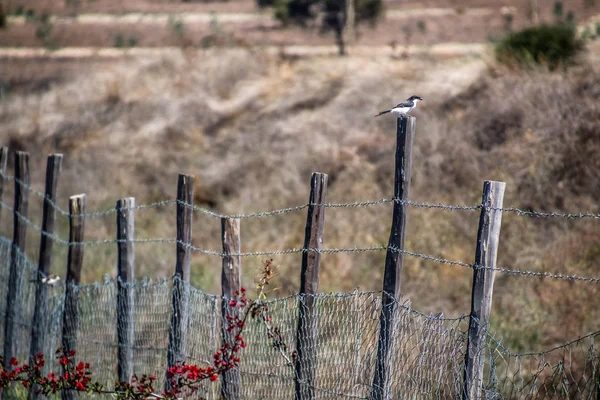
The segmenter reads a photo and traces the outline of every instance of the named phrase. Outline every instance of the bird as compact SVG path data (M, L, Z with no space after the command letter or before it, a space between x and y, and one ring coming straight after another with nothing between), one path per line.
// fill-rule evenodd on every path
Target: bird
M41 278L40 282L43 284L49 285L50 286L54 286L60 281L60 277L56 275L52 274L49 275ZM37 282L37 280L30 280L30 282Z
M394 107L392 109L383 111L374 116L377 117L387 113L391 113L398 114L402 116L406 115L409 112L416 107L417 103L424 100L419 96L414 95L409 97L406 101L398 104Z

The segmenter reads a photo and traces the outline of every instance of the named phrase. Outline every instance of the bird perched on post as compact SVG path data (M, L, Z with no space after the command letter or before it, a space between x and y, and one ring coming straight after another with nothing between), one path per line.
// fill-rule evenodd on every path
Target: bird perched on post
M41 278L40 281L43 285L44 284L51 286L55 286L60 280L60 277L56 275L52 274L49 275ZM30 282L37 282L37 280L30 280Z
M414 109L419 101L424 101L421 97L414 95L409 97L406 102L399 103L393 108L389 110L383 111L374 116L376 117L388 113L392 113L397 114L401 116L405 115L413 109Z

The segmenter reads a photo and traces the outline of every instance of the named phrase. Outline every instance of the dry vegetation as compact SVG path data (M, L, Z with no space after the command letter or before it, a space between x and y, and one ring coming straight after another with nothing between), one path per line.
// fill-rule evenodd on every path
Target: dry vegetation
M196 175L196 204L224 213L260 211L306 203L311 171L330 174L329 201L344 202L391 197L395 135L393 118L371 118L374 113L415 92L427 99L415 113L418 118L414 157L412 199L419 201L477 204L483 179L507 181L505 205L538 210L598 211L600 150L600 83L597 67L585 66L555 75L542 71L518 73L487 66L481 59L456 59L438 63L426 60L394 61L387 59L342 58L282 59L256 51L218 50L182 53L179 58L139 59L81 67L83 73L70 77L60 73L66 68L57 61L46 76L60 76L60 82L35 86L22 77L20 89L3 97L0 108L0 144L32 152L33 185L42 189L44 156L52 151L66 154L58 204L65 209L67 195L86 192L90 210L112 208L117 198L135 196L139 205L174 197L177 172ZM538 349L597 329L597 310L586 301L599 293L596 285L498 275L493 310L495 328L514 349ZM596 222L529 219L511 214L504 215L499 264L506 267L594 276L600 247L600 231ZM478 213L411 209L407 249L470 263L473 258ZM416 308L451 315L468 312L471 271L408 258L403 289ZM377 246L387 242L391 208L385 205L370 208L326 210L325 247ZM321 279L321 290L380 289L385 254L381 253L324 255ZM279 217L242 221L243 251L273 250L303 246L304 211ZM138 275L170 276L175 262L172 244L138 244ZM175 217L173 206L160 210L142 210L136 214L136 237L173 237ZM106 272L113 274L116 250L113 246L86 247L85 280L99 279ZM220 259L195 255L192 274L195 285L212 292L218 291ZM199 214L195 216L194 245L219 250L219 221ZM297 290L299 256L277 258L283 269L279 284L283 295ZM114 238L114 215L89 221L86 240ZM261 260L249 258L243 261L248 282ZM65 249L58 247L55 272L63 271ZM29 231L30 254L35 255L37 233ZM32 201L32 214L39 219L39 200ZM59 235L67 236L67 220L59 223ZM6 213L2 214L2 231L10 231Z
M35 0L6 0L5 7L9 16L7 27L0 32L0 47L28 47L43 46L54 49L62 47L125 47L130 43L132 47L211 47L215 39L230 45L334 45L332 35L321 35L317 26L310 29L286 28L272 17L272 9L259 10L254 0L205 1L138 0L125 2L113 0L67 0L63 1ZM529 0L508 0L500 2L488 0L454 1L412 1L384 0L386 12L375 27L361 27L356 38L356 45L381 46L430 45L449 42L467 43L482 42L501 38L509 28L518 29L531 25L531 15L528 15ZM565 3L565 10L574 12L578 21L583 22L600 12L600 5L586 0ZM554 21L551 2L547 4L540 3L539 18L541 22ZM22 14L31 11L36 17L14 16L18 9ZM501 10L511 9L510 24ZM51 16L48 24L40 24L43 15Z

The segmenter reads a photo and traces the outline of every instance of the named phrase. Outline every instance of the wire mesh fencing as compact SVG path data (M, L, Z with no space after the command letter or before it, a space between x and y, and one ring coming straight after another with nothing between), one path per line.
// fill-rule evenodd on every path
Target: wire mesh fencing
M299 309L304 302L301 295L268 301L269 314L280 331L288 353L295 349L299 340L313 347L314 360L303 359L298 362L314 364L314 379L310 389L316 399L369 399L373 388L382 307L394 307L393 350L391 354L391 386L384 389L389 399L454 399L462 396L465 351L469 316L465 315L454 318L424 314L412 309L409 303L394 302L382 306L382 292L353 292L314 295L315 324L314 337L296 337ZM598 399L600 363L597 350L598 331L576 340L539 353L513 353L489 333L482 351L485 360L482 399ZM78 359L93 365L94 379L109 387L118 379L117 370L118 358L117 315L120 311L118 296L119 281L106 279L102 282L74 287L71 296L76 296L76 313L65 312L66 293L64 284L50 287L43 313L49 322L43 352L50 355L61 345L64 336L75 338ZM133 347L134 373L157 375L157 388L164 386L169 333L171 326L173 279L154 282L144 278L132 284L134 295L134 343ZM243 399L288 399L294 396L296 384L307 384L298 381L294 365L267 336L266 327L251 319L243 333L247 346L241 354L238 396ZM221 346L223 320L220 297L189 287L189 314L185 351L185 361L199 365L210 365L215 351ZM33 320L36 267L22 253L16 252L15 263L22 273L16 288L19 310L16 316L14 343L17 359L28 360L31 332L37 322ZM5 320L11 245L9 240L2 238L0 242L0 336L4 342ZM208 399L221 399L221 384L207 381L194 397ZM58 370L59 365L55 362L46 365L46 372ZM64 331L64 325L77 327L72 331ZM68 319L77 319L76 325Z

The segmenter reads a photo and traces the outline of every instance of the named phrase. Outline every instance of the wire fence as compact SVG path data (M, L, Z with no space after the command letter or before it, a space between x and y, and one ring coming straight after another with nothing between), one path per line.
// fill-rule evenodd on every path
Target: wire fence
M450 318L418 312L407 303L393 302L381 305L385 292L351 292L314 295L317 318L317 329L314 337L301 339L315 346L315 379L312 388L317 399L369 399L374 373L382 307L393 307L395 315L391 379L389 398L446 399L461 397L469 315ZM513 353L490 334L481 352L485 358L484 399L597 399L600 365L597 353L599 331L539 353ZM72 296L77 296L77 330L63 333L63 322L75 316L67 314L63 317L66 296L65 285L52 286L42 314L49 320L49 335L44 343L44 352L51 354L60 345L63 334L76 338L78 358L92 363L95 378L109 387L117 378L117 344L118 284L113 278L92 284L76 286ZM152 281L145 279L134 282L135 313L133 356L135 373L157 375L159 388L164 382L174 280ZM288 399L294 396L294 369L267 338L264 326L251 321L244 334L247 346L241 354L239 399ZM185 355L188 362L202 365L211 363L212 355L221 344L221 302L229 300L190 287L190 314ZM18 315L17 356L25 361L28 357L35 291L37 268L19 251L16 262L24 273L18 283L19 311ZM277 324L290 351L296 348L296 330L302 295L268 301L269 313ZM0 237L0 312L5 315L11 241ZM216 399L222 398L219 382L206 384L193 398ZM46 365L46 371L59 369L57 362Z
M79 242L68 240L52 233L47 232L28 218L14 210L11 206L0 200L0 209L6 209L32 229L56 243L65 246L97 246L131 242L138 244L163 243L178 243L196 253L217 257L232 256L247 257L274 256L315 252L323 254L347 253L382 252L390 251L447 266L455 266L473 269L490 269L500 273L527 278L542 278L589 283L600 283L600 277L581 276L576 274L565 274L557 272L535 271L504 267L487 267L457 260L453 260L390 246L382 246L316 249L312 248L290 248L286 249L232 253L203 248L179 241L175 238L139 238L131 240L120 240L112 238ZM480 211L483 205L453 205L408 201L392 198L348 203L309 203L297 206L261 212L242 214L222 214L175 199L161 201L120 209L137 211L160 208L178 204L210 217L221 219L240 219L261 218L287 214L306 209L310 206L319 206L329 208L350 208L369 207L384 204L398 203L417 208L436 209L451 211ZM537 218L590 219L600 219L600 213L583 212L579 213L549 212L540 212L509 207L505 208L490 207L494 210L512 213L522 216ZM45 201L60 215L70 218L69 212L62 209L53 201L40 191L14 177L0 172L0 177L8 181L13 181ZM100 218L117 213L116 207L103 211L82 213L73 217L77 218Z
M175 199L164 200L148 204L125 208L122 210L139 210L163 207L175 204L181 204L199 213L215 218L241 219L260 218L291 213L303 210L311 206L318 206L328 208L359 208L391 203L404 204L410 207L432 209L439 209L451 211L476 211L481 209L481 204L471 205L453 205L402 200L398 198L384 198L376 200L344 203L308 203L296 206L260 212L255 212L243 214L222 214ZM600 219L600 213L584 212L571 213L559 212L543 212L531 210L527 210L511 207L493 207L490 209L523 216L543 218L588 219ZM52 206L55 211L66 218L70 215L68 211L64 210L42 192L12 176L0 172L0 177L9 182L13 181L45 201ZM83 213L77 216L81 218L101 218L116 213L116 207L102 211ZM3 203L2 207L11 207Z
M300 363L314 370L314 380L308 386L316 399L369 399L375 389L383 391L386 399L445 399L465 397L465 368L470 316L447 317L422 313L387 292L355 292L350 293L304 294L269 301L269 310L291 352L298 347L314 348L313 359L303 358ZM34 326L41 325L47 329L43 352L50 355L67 338L75 343L79 358L91 363L95 367L94 378L108 386L117 380L118 344L118 315L123 312L118 296L120 281L111 279L87 285L73 285L69 292L63 283L50 287L39 320L33 321L39 270L21 250L12 246L10 239L0 236L0 338L5 342L5 328L11 318L15 355L22 360L28 359ZM600 399L600 365L596 348L600 330L541 352L519 353L512 351L487 330L477 356L483 360L482 399ZM393 246L326 248L288 248L264 251L235 252L206 249L173 237L122 239L110 238L87 241L73 241L47 231L0 199L0 209L11 212L14 218L53 242L66 247L164 243L196 253L222 258L272 256L291 254L323 254L385 252L404 255L444 266L493 271L523 278L550 279L594 284L600 282L600 277L482 265L449 259ZM157 375L157 387L163 386L174 308L172 301L176 278L152 282L146 278L129 284L133 289L133 373ZM239 399L287 399L298 395L296 370L269 340L263 325L250 323L244 334L247 346L241 357ZM292 207L242 214L222 214L175 199L170 199L123 209L114 208L72 215L38 190L14 177L0 173L1 180L12 182L41 199L62 218L100 219L127 210L136 212L175 206L216 219L251 219L285 215L314 207L335 208L360 208L391 204L415 208L462 212L482 211L483 204L457 205L409 201L395 198L345 203L308 203ZM183 282L190 294L185 353L187 363L211 364L212 354L221 345L223 320L221 305L229 299L205 293ZM385 313L393 316L386 328L392 333L391 350L386 365L390 366L390 387L374 388L373 376L379 374L377 361ZM513 208L487 208L531 218L599 219L600 213L543 212ZM297 337L300 310L308 296L313 298L317 324L307 337ZM224 392L219 382L206 384L197 394L196 398L215 399L238 395ZM21 273L16 281L9 284L10 261ZM8 315L9 292L14 294L12 317ZM71 302L77 305L73 311L64 306ZM48 363L47 370L60 367L55 363Z

